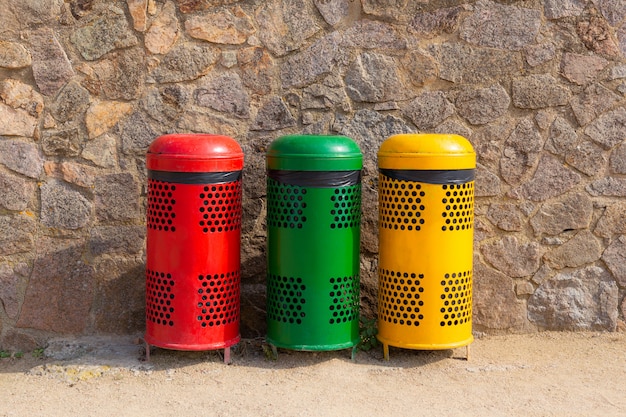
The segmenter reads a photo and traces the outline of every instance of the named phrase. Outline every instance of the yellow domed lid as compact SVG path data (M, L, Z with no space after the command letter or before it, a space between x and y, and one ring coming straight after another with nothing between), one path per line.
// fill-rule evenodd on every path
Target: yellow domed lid
M390 137L380 145L378 153L378 167L385 169L416 170L443 170L474 169L476 165L476 155L470 142L462 136L451 134L399 134Z

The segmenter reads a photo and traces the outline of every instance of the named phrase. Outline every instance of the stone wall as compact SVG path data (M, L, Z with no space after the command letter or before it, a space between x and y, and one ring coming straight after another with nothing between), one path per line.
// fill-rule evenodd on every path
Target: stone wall
M174 132L210 132L236 137L245 152L242 257L242 331L245 338L264 335L265 229L265 151L271 140L288 133L338 133L356 139L364 153L362 248L362 304L364 316L375 314L377 255L377 183L376 150L386 137L399 132L441 132L462 134L474 144L478 158L476 189L474 328L486 332L530 332L544 329L613 330L622 326L626 307L626 48L626 6L620 0L243 0L0 0L0 197L0 347L31 348L56 335L139 332L143 329L146 183L145 151L156 136Z

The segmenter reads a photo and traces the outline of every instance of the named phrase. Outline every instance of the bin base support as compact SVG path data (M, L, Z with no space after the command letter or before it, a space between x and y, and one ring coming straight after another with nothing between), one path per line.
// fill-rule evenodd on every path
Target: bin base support
M383 350L384 360L389 361L389 345L385 343L383 343Z
M226 347L225 349L224 347L224 363L228 365L229 364L231 363L231 349L230 347Z
M224 349L224 354L223 359L225 364L230 364L231 362L231 350L230 346L225 348ZM145 360L146 362L150 361L150 356L151 346L149 343L145 342Z
M383 343L383 350L384 360L389 361L389 345L385 343ZM466 361L469 361L470 359L470 346L469 344L465 346L466 350Z
M277 360L278 358L278 353L277 346L273 345L274 344L269 344L269 345L271 349L271 355L272 360ZM358 350L358 346L354 345L351 349L351 359L354 363L356 360L356 355Z

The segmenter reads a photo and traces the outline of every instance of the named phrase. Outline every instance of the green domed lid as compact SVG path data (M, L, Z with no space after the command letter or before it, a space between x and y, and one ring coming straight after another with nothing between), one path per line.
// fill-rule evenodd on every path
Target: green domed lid
M358 145L351 139L344 136L322 135L287 135L279 138L270 144L267 153L267 168L279 170L310 171L329 171L358 170L362 169L362 154Z

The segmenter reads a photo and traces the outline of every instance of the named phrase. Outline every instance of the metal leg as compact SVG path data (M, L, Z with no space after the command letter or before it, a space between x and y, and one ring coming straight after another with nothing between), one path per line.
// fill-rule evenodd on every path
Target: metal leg
M231 362L231 349L230 347L226 347L224 350L224 363L226 364L230 364Z
M352 350L351 357L352 362L355 362L356 360L357 346L353 346Z
M278 356L278 354L277 347L273 345L270 345L273 357L273 360L277 360Z
M466 348L466 361L469 361L470 359L470 345L467 345Z
M145 359L147 362L150 361L150 346L146 341L145 343Z
M389 345L385 343L383 343L383 349L384 359L387 361L389 361Z

